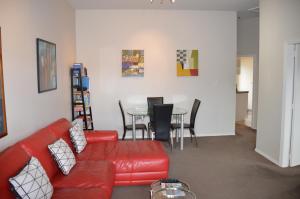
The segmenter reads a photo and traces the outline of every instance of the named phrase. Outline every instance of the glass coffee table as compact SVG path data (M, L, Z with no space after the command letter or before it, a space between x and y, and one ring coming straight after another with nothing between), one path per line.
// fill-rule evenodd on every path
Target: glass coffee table
M187 183L180 181L176 179L162 179L160 180L155 182L151 184L151 189L150 191L151 199L167 199L171 198L178 199L196 199L196 195L191 191L189 186Z

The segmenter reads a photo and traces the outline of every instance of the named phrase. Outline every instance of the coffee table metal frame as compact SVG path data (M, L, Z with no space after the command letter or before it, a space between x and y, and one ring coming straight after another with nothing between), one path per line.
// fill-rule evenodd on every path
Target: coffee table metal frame
M156 194L163 191L172 190L180 190L191 195L192 195L193 199L196 199L196 195L191 190L190 192L190 187L188 183L178 180L178 184L179 182L181 185L181 187L172 187L162 188L161 185L161 181L159 180L154 182L151 185L150 196L151 194L151 199L157 199L159 198L154 198L155 194ZM170 198L174 198L179 197L174 195L170 195L165 197Z

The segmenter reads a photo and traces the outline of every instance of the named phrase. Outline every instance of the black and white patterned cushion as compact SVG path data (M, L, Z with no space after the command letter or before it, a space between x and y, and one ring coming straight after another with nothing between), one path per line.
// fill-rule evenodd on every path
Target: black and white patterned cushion
M83 119L82 118L78 118L72 121L72 126L76 126L74 125L79 124L82 129L83 129Z
M83 130L80 124L76 123L69 131L70 131L70 134L71 140L74 146L76 152L79 153L83 151L87 144L87 141Z
M26 164L22 171L14 177L10 178L9 181L15 194L16 194L16 198L29 199L50 199L53 193L53 187L50 182L48 177L44 169L40 163L39 160L34 157L32 157L30 161Z
M50 145L48 145L48 147L51 153L58 165L58 166L63 173L64 175L68 175L70 171L76 163L76 160L74 155L68 144L62 139L59 139L54 143Z

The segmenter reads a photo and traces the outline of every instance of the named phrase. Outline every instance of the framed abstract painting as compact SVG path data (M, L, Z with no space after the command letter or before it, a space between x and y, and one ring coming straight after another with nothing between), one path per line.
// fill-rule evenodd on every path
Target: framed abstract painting
M144 50L122 50L122 76L125 77L144 77Z
M7 134L7 130L6 115L5 102L4 85L3 71L3 67L2 52L1 27L0 28L0 138L6 136Z
M57 76L56 55L56 44L55 44L51 42L40 39L37 39L36 43L37 45L37 63L38 83L38 92L40 93L57 89Z
M177 76L198 76L198 50L177 50L176 54L177 56Z

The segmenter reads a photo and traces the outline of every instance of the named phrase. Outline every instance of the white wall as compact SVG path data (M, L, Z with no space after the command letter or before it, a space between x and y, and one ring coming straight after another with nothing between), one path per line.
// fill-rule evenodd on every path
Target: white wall
M259 77L260 81L259 88L259 101L257 143L256 150L263 155L279 165L283 166L282 157L282 152L283 146L281 145L282 137L281 131L282 127L282 112L283 86L284 46L286 41L300 40L300 26L299 22L300 16L300 0L260 0L260 64Z
M122 134L122 123L121 116L117 101L121 99L125 108L133 104L146 104L146 96L164 96L166 103L171 102L178 106L185 107L190 111L194 98L199 98L203 102L200 107L196 123L196 131L198 135L217 135L234 134L235 110L235 83L236 49L236 13L232 12L197 11L165 11L143 10L77 10L76 14L77 52L77 62L83 62L88 68L91 81L91 94L94 120L96 129L116 129ZM121 49L145 49L145 78L121 78ZM199 48L199 77L176 77L176 49L196 49ZM190 119L188 114L186 120Z
M252 114L253 114L252 121L252 125L251 127L255 129L257 128L257 120L258 100L258 96L259 74L259 19L258 17L254 17L252 18L246 18L238 19L237 28L237 51L239 56L253 56L254 60L253 71L253 93L252 97L253 101Z
M237 50L238 54L245 55L258 55L259 51L259 17L253 17L249 18L244 18L238 19L237 24Z
M31 134L36 130L61 117L65 117L70 118L71 113L70 108L69 68L75 60L75 11L65 1L59 0L0 0L0 24L2 31L3 63L6 105L7 122L8 128L8 135L0 140L0 150ZM41 38L56 43L57 61L58 89L54 91L38 94L37 79L36 44L36 38Z
M248 106L248 92L237 92L236 95L236 113L235 120L238 122L244 122L247 116Z

